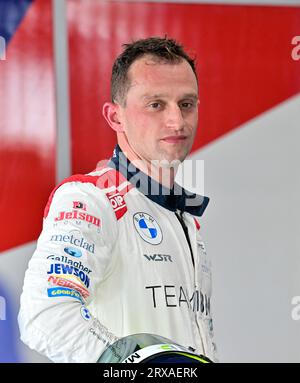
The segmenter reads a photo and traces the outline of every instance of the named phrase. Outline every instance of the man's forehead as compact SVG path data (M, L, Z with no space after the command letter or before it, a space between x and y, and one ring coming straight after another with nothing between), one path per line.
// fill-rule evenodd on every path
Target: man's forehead
M177 65L185 61L187 61L183 58L178 56L178 60L171 61L166 59L167 58L157 56L153 54L144 54L139 57L135 59L131 65L131 66L138 65Z
M183 59L177 62L156 61L150 56L144 56L134 61L129 69L128 74L128 79L130 83L128 89L138 86L153 86L157 89L150 91L150 97L153 93L157 94L164 93L158 89L163 88L164 84L168 86L170 84L177 83L180 87L182 86L188 88L185 92L190 94L192 93L196 94L198 91L198 86L196 77L192 69L187 61ZM148 96L146 93L144 96Z
M174 69L179 67L183 67L185 66L190 67L189 63L184 59L179 57L178 60L174 61L169 61L163 58L158 57L151 55L145 55L136 59L131 65L128 72L135 72L138 70L144 70L154 71L162 69L167 68L173 67Z
M148 92L141 95L142 100L145 101L155 99L163 99L169 97L169 94L165 92L157 93L150 93ZM184 99L192 99L196 101L198 100L198 94L193 92L189 93L182 93L181 97Z
M144 55L134 61L131 65L128 70L127 78L133 80L136 76L140 77L147 77L162 71L166 72L171 75L174 73L174 75L178 75L178 71L189 73L193 78L197 78L191 66L185 59L181 58L175 61L167 61L166 59L149 55Z

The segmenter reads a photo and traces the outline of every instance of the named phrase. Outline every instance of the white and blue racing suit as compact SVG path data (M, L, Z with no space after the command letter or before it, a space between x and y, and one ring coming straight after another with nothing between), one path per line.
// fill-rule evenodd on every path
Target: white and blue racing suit
M46 206L42 232L26 272L18 320L22 342L56 362L96 362L107 346L119 338L135 333L147 333L160 335L215 360L215 347L210 306L211 298L211 262L206 253L199 229L199 219L208 204L208 198L192 194L176 185L178 192L167 193L164 187L132 166L118 146L108 165L86 175L75 175L65 180L53 191Z

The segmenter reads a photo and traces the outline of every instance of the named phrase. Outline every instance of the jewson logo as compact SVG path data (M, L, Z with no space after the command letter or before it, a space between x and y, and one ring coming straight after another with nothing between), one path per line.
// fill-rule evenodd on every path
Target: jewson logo
M6 41L4 37L2 36L0 36L0 60L6 60Z
M292 49L291 56L294 61L300 60L300 36L294 36L291 42L292 45L294 45L296 46Z
M0 321L2 320L6 320L6 301L4 297L0 296Z
M291 304L295 307L293 307L291 312L291 316L293 320L300 320L300 296L294 296L293 298L292 296Z

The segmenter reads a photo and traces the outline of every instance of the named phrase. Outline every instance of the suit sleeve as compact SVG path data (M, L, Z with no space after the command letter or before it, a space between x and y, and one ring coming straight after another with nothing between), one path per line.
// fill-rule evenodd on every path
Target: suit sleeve
M58 188L53 197L47 217L44 218L43 229L37 243L37 247L29 263L25 276L18 319L21 336L21 340L31 348L46 356L55 362L96 362L106 347L119 338L102 325L89 308L102 281L109 271L113 254L113 247L118 235L116 218L108 200L103 192L91 183L69 182Z

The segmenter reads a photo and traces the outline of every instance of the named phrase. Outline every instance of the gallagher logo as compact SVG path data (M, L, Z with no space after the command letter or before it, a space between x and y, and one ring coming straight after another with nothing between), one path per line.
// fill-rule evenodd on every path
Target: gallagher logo
M75 210L74 211L68 212L59 212L59 216L55 218L56 223L58 221L68 220L72 219L85 221L98 227L100 227L100 219L94 216L87 214L88 213L79 212Z

